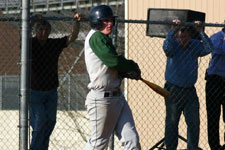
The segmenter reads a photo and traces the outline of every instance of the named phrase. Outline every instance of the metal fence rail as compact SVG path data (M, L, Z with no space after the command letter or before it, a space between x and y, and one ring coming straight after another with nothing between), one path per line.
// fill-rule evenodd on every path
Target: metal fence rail
M64 5L70 3L83 2L87 2L87 0L31 0L30 3L30 5L36 7L44 5L55 5L59 4L60 5ZM13 8L18 8L19 5L20 7L21 1L22 0L4 0L0 2L0 8L4 8L8 9Z

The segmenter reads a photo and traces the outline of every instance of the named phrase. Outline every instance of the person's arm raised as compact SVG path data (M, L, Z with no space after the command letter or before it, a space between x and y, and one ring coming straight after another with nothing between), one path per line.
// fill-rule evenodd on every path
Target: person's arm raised
M68 45L75 40L78 36L80 30L80 26L81 14L80 13L76 13L74 16L74 22L71 33L68 37L67 40L67 45Z

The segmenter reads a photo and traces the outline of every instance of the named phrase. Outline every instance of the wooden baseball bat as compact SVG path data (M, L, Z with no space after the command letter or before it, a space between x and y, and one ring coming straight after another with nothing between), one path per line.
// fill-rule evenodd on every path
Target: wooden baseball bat
M142 78L140 80L146 84L147 85L153 90L157 93L164 97L164 98L168 98L170 95L170 93L165 89L161 87L160 86L153 83Z

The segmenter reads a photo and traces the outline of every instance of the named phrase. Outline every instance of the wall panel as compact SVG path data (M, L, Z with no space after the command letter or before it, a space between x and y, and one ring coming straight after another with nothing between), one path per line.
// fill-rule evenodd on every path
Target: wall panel
M153 92L140 82L128 80L128 91L127 97L133 111L138 130L140 132L140 136L143 147L143 149L147 149L162 138L163 138L164 134L165 106L163 98ZM138 62L142 71L142 75L146 78L162 86L164 85L164 76L166 60L165 54L163 53L162 46L164 38L153 38L146 36L146 24L141 24L136 25L132 24L128 24L126 30L127 47L126 51L128 58L133 59ZM147 8L162 8L185 9L189 9L206 13L206 23L222 23L225 19L225 0L127 0L126 6L128 6L127 19L138 20L147 20ZM199 65L201 69L199 69L198 82L197 80L196 86L199 96L199 100L201 104L200 108L201 118L201 124L200 139L199 146L204 149L209 149L207 141L207 125L205 107L205 96L204 92L205 82L204 77L206 68L207 68L211 56L209 55L199 60ZM186 138L186 126L183 116L180 122L180 134ZM212 28L206 27L206 32L209 36L221 29L222 28ZM185 142L179 142L179 148L184 148ZM221 121L221 134L223 134L223 125ZM221 141L223 141L223 136L221 136Z

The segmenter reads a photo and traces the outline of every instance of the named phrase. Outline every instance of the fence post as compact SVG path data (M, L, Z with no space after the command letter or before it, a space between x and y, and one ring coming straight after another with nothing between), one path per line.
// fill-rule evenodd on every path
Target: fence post
M20 104L19 123L19 150L27 150L28 148L28 109L29 93L30 95L29 88L29 39L30 27L29 23L30 13L30 2L26 0L23 0L22 3L22 22L21 41L21 59L20 82Z
M71 109L71 77L68 73L67 75L68 81L68 106L67 110L70 111Z
M116 18L115 20L115 24L113 29L112 38L112 42L115 47L116 49L117 47L117 41L118 31L117 27L118 29L118 22Z
M118 23L115 19L115 24L113 30L112 38L112 42L115 47L116 49L117 47L117 36L118 32L117 31ZM109 143L109 150L114 150L114 132L113 132L110 138Z
M0 76L0 110L2 110L3 102L3 76Z

